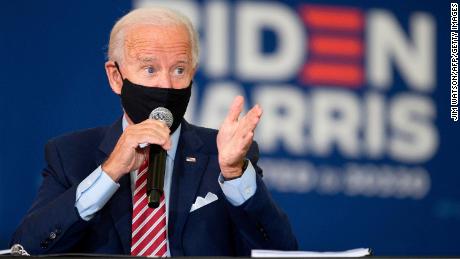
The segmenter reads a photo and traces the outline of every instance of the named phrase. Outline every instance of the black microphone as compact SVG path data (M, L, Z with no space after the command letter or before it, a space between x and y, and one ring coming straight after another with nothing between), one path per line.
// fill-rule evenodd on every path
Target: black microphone
M157 145L150 145L149 162L147 172L147 184L146 193L148 200L148 206L151 208L157 208L160 203L160 199L163 194L164 179L166 163L166 159L167 153L161 146ZM171 112L167 109L163 107L158 107L152 111L149 117L151 119L158 120L164 122L169 128L173 123L173 117Z

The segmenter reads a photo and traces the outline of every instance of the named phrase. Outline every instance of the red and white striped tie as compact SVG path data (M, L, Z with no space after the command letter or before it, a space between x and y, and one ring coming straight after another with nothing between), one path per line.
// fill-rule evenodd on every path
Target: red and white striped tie
M166 235L166 215L164 195L162 195L158 208L154 209L148 207L148 203L146 195L147 171L148 162L146 160L138 171L135 190L133 198L132 231L131 256L156 256L165 257L167 252Z

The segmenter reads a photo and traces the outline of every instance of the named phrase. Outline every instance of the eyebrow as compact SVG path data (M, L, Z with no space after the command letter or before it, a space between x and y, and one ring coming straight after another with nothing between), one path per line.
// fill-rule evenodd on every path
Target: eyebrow
M140 57L138 58L137 58L140 62L145 64L146 63L151 63L157 61L158 59L154 57ZM178 60L175 64L190 64L190 63L189 59L182 59Z
M175 63L177 64L190 64L190 61L187 59L183 60L180 60Z

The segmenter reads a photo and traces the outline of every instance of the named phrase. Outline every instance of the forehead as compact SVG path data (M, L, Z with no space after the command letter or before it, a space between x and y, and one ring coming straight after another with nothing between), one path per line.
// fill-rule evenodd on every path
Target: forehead
M191 48L190 37L187 28L182 25L138 25L128 29L126 32L124 48L126 49L125 54L132 58L136 58L148 56L152 58L163 54L180 55L191 56Z

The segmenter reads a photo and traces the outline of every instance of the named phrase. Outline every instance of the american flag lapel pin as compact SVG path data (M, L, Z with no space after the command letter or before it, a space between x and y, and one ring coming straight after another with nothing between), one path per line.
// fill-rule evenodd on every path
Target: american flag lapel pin
M195 163L196 162L196 158L195 157L191 157L187 156L186 158L186 162L190 162Z

